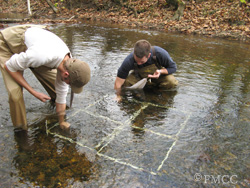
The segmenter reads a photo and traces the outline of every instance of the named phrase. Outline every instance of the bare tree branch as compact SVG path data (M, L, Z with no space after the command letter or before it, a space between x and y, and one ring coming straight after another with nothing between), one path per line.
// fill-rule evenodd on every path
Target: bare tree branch
M32 14L30 6L30 0L27 0L28 11L29 15L33 15Z

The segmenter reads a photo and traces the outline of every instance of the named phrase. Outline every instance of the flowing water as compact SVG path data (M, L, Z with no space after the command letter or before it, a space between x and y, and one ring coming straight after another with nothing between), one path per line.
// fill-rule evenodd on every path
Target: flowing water
M55 111L49 103L41 103L24 90L29 126L29 133L14 131L10 118L8 104L8 99L1 75L0 84L0 119L0 187L151 187L250 187L250 150L249 146L250 138L250 89L249 85L250 77L250 45L242 42L208 38L146 30L126 28L113 25L84 23L78 25L51 25L50 29L64 40L69 47L74 57L81 59L89 63L92 73L91 80L80 95L75 95L73 108L67 110L67 118L71 125L70 131L62 131L58 126ZM180 85L174 90L147 89L134 91L125 89L122 93L122 100L118 104L113 88L117 70L125 57L132 51L134 43L140 39L148 39L152 45L157 45L166 49L177 64L179 70L174 74ZM40 91L46 92L28 69L24 74L31 86Z

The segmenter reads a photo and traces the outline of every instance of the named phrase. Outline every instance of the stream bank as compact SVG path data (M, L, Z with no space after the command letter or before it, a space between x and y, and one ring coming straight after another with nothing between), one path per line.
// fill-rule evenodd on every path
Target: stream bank
M36 24L43 23L83 23L87 21L96 22L105 22L123 25L135 28L140 28L158 30L169 32L175 32L187 34L204 35L210 37L215 37L226 38L231 40L250 41L250 1L243 4L239 1L221 0L216 1L212 0L208 1L186 1L186 4L183 16L178 20L172 20L175 12L174 8L165 3L167 1L157 0L148 1L146 2L141 0L127 3L127 6L119 6L112 4L102 3L103 1L84 1L68 9L65 1L51 1L57 7L57 13L44 1L32 1L31 6L32 16L27 16L28 10L26 1L16 1L12 0L0 2L0 12L5 13L21 13L27 15L26 17L18 21L21 23L32 23ZM2 27L6 27L4 24Z

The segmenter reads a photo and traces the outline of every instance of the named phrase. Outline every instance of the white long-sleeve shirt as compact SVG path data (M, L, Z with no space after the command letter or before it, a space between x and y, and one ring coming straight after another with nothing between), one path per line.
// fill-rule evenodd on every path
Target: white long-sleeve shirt
M56 35L46 30L36 27L31 27L26 30L25 35L25 44L27 47L26 51L19 54L14 54L6 63L7 68L12 72L22 71L30 67L34 68L44 66L51 68L56 69L64 59L65 55L70 53L70 51L65 43ZM59 72L57 74L55 83L56 97L56 102L61 104L65 104L69 86L61 80Z

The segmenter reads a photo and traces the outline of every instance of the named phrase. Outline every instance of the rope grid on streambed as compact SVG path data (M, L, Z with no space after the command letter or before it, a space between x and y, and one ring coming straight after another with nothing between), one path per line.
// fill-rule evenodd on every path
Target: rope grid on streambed
M76 115L81 112L84 112L94 117L96 117L104 119L114 123L118 125L113 131L112 133L105 137L93 148L87 146L83 144L65 136L52 132L51 130L60 124L56 123L51 127L49 129L47 125L47 119L45 125L46 129L46 133L54 136L68 141L71 143L77 144L79 146L87 149L99 156L119 164L128 166L136 170L149 173L153 175L159 175L159 172L162 168L164 164L167 160L172 150L176 144L178 140L179 135L181 132L185 127L189 119L190 119L191 113L187 112L183 112L188 115L187 116L184 122L180 125L180 129L178 130L177 134L173 135L169 135L157 132L151 130L146 128L142 128L132 125L131 124L132 121L136 119L144 109L145 109L149 106L153 106L159 108L169 109L170 107L163 106L156 104L148 102L143 102L133 99L133 101L142 105L140 109L135 112L130 118L123 123L124 122L117 121L105 116L91 112L87 109L89 108L96 105L98 103L107 97L108 96L103 96L101 99L96 101L92 104L83 109L79 109L77 110L66 119L68 119L72 118ZM114 158L107 155L101 153L102 150L109 144L113 141L115 137L121 133L127 125L133 128L154 134L158 136L166 137L173 140L174 141L168 150L166 154L164 159L163 159L158 167L156 172L150 171L141 167L136 166L130 163L122 161L121 159Z

